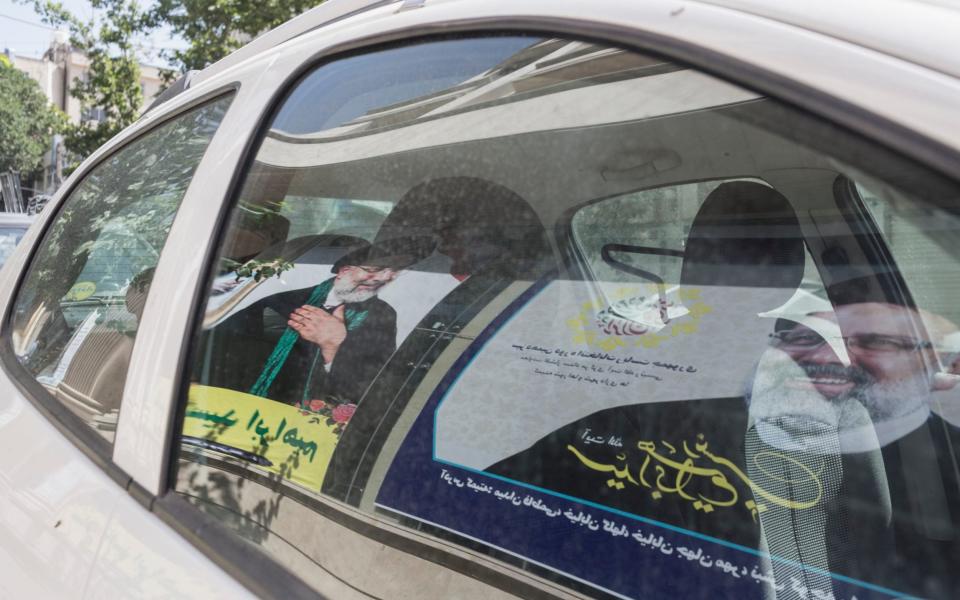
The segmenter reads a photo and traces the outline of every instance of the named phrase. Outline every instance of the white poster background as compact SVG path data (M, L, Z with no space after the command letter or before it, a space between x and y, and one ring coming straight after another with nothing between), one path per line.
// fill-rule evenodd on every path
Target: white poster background
M397 316L397 348L420 322L430 309L439 304L448 293L461 283L449 273L450 260L443 255L435 254L408 269L401 271L396 279L382 288L377 296L395 309ZM332 247L329 263L322 264L308 263L297 264L292 269L259 284L232 308L229 313L218 319L212 326L221 323L230 316L266 297L279 293L312 287L334 276L331 270L333 264L343 253L343 249ZM225 293L211 295L206 312L211 313L235 295L242 292L242 286L252 284L246 279L242 279L237 285ZM217 278L214 285L221 283L230 285L237 280L235 274L227 274Z
M671 299L691 311L657 331L639 335L607 335L600 330L595 319L603 304L591 298L590 290L584 282L552 281L501 326L460 375L436 411L435 458L457 465L482 470L529 447L547 434L602 409L641 403L742 396L772 331L774 320L757 314L778 308L784 297L784 290L767 288L706 287L681 289ZM647 286L623 286L620 297L651 293Z

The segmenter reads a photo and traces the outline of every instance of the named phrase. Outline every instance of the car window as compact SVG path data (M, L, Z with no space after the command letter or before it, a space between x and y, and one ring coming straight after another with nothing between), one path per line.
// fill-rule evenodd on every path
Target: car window
M887 244L903 275L918 306L947 318L953 322L960 322L960 306L954 300L960 292L960 263L956 258L960 253L960 241L955 234L960 224L960 220L953 211L904 197L880 182L866 178L854 186Z
M13 252L16 246L20 241L26 232L26 228L20 228L0 227L0 267L4 264Z
M353 235L371 241L394 203L389 200L322 198L295 196L287 196L282 203L279 213L290 221L291 228L287 236L291 238L315 234L318 231L333 231L347 235Z
M956 234L960 226L960 217L955 210L906 196L874 179L866 177L855 183L853 188L896 262L918 308L922 326L929 334L944 333L938 342L940 350L938 368L950 373L960 373L960 333L952 325L960 322L960 306L954 301L960 291L960 239ZM949 390L939 394L931 409L953 425L960 425L960 404L956 395Z
M709 194L725 181L692 182L691 183L639 191L598 201L580 209L572 217L571 230L576 248L582 258L591 278L608 300L617 293L617 289L605 289L608 283L613 283L615 287L626 281L645 282L658 299L676 291L680 278L689 229L694 217Z
M960 549L960 474L956 467L957 422L942 407L955 402L957 322L947 283L960 258L947 233L956 231L957 187L902 158L789 107L687 68L617 48L559 38L492 38L478 56L474 40L440 40L368 52L319 66L297 83L261 141L224 235L190 368L175 489L311 583L319 581L317 565L373 596L445 597L573 591L595 597L855 598L913 596L949 598L958 584L952 558ZM922 243L876 226L855 190L882 181L901 214L924 214ZM899 259L923 243L938 261ZM378 569L369 559L371 552L388 553L397 569ZM356 230L350 208L378 213ZM364 110L345 114L355 96Z
M94 168L71 192L43 238L17 296L12 317L13 347L20 362L60 403L110 443L114 437L129 360L152 276L174 217L199 162L231 101L226 97L186 113L140 137Z

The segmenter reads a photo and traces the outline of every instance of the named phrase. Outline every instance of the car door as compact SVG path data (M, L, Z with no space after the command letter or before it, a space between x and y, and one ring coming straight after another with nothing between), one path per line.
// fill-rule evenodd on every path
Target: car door
M178 589L187 594L205 595L215 590L199 580L184 573L181 561L194 550L156 526L158 522L126 492L131 480L110 458L130 359L154 271L172 223L194 174L231 103L234 95L227 89L119 143L79 171L57 204L47 209L42 229L35 229L26 242L31 252L18 252L15 264L4 270L6 313L3 353L3 444L4 596L39 595L45 597L99 597L106 591L145 594L148 588L132 587L143 580L146 565L151 565L153 591ZM96 578L94 566L115 548L110 541L117 531L126 532L125 567ZM224 591L235 585L207 561L207 576L219 579ZM130 538L130 520L153 533L148 540Z
M371 595L700 595L717 592L747 597L945 596L952 587L952 424L938 412L912 412L951 391L950 307L915 298L916 271L887 250L939 239L938 269L952 269L958 254L912 216L914 236L894 243L861 204L882 188L898 216L934 211L952 232L954 184L878 145L778 101L670 61L607 43L520 29L498 37L475 31L368 48L306 64L266 120L233 201L232 219L208 268L209 281L241 263L275 285L275 291L224 320L207 319L201 302L184 372L174 493L246 539L321 591L328 573ZM317 230L331 252L327 274L289 288L273 253L230 254L245 231L242 212L265 211L288 198L374 199L390 206L373 239L335 238L336 221ZM911 507L921 486L937 490L938 513L924 516ZM910 415L882 413L879 393L900 394ZM861 371L899 390L874 387L869 400L844 394L867 385ZM337 353L327 356L324 322L341 332ZM925 465L923 478L901 468L907 460ZM915 551L931 560L909 568ZM401 316L416 324L400 335Z

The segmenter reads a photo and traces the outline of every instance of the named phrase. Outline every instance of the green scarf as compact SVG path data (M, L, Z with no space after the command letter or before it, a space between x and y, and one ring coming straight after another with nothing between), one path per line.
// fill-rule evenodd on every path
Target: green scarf
M299 340L300 336L295 330L288 326L280 338L267 360L257 380L249 391L250 394L266 398L268 391L288 358L295 343ZM305 304L321 308L333 285L334 278L330 278L314 288ZM352 331L361 326L368 314L369 310L359 310L352 308L348 305L344 313L346 328L348 332ZM308 393L309 385L313 371L312 367L305 383L304 395Z

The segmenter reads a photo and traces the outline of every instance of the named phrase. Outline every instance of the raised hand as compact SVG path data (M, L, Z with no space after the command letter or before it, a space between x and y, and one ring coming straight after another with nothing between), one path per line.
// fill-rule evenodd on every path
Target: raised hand
M331 314L320 308L308 305L304 305L292 312L287 324L296 331L303 338L319 346L326 364L330 364L347 335L344 313L345 309L344 305L340 305Z

